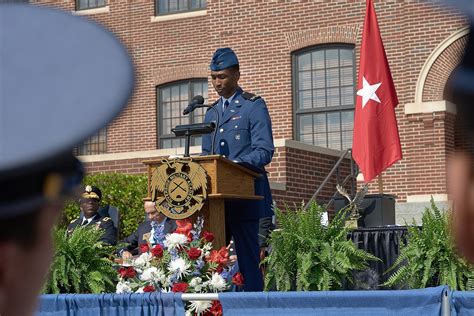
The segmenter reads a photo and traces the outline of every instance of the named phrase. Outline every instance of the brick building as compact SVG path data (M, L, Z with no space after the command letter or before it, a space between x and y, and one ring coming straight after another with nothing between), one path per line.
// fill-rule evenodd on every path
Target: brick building
M309 199L345 149L351 147L353 114L359 53L365 9L365 0L329 1L299 0L171 0L31 0L34 4L54 6L96 21L114 32L127 46L136 66L136 89L128 107L113 123L78 149L78 153L90 172L106 171L143 172L145 168L141 160L182 152L183 141L171 138L170 128L174 125L201 121L203 112L196 112L190 118L179 116L192 95L201 94L211 101L218 97L210 85L208 64L214 50L219 47L231 46L238 55L241 66L241 87L265 98L272 118L276 152L269 168L271 187L278 202L300 202ZM421 1L386 0L375 3L381 32L400 103L396 110L404 159L383 173L384 193L397 195L397 223L420 213L432 194L438 202L447 203L446 174L446 159L456 146L462 145L462 138L454 126L455 106L444 99L445 84L452 71L459 62L468 32L466 20L453 10L428 5ZM335 176L328 182L321 195L323 201L334 191ZM349 163L346 159L339 173L340 178L348 173ZM195 139L192 151L199 152L199 139ZM370 188L376 192L377 186L375 182Z

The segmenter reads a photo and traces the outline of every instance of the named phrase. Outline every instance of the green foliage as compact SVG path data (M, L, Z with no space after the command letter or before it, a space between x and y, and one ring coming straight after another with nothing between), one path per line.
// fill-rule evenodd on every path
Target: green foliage
M345 212L341 212L331 221L327 227L321 224L321 218L324 212L323 208L314 203L306 211L299 209L295 211L289 210L285 212L277 209L276 214L279 227L270 234L270 242L272 249L271 254L263 261L268 265L265 278L265 290L276 288L279 291L301 290L308 291L342 289L344 282L351 282L351 271L367 268L367 260L378 260L378 258L358 248L347 238L349 231L344 225Z
M398 268L391 276L384 285L392 286L395 285L403 285L409 288L422 288L441 285L447 285L454 290L469 290L473 289L474 283L474 268L457 255L450 229L450 219L451 213L445 210L440 211L431 198L431 206L426 208L422 216L422 230L415 226L415 222L408 228L407 245L402 246L399 256L391 268L386 272L390 272Z
M147 175L132 175L117 173L101 173L92 175L86 176L83 182L86 185L93 185L99 187L103 193L101 205L110 205L118 208L120 213L120 234L119 239L129 236L133 232L144 219L143 200L147 192ZM75 201L68 204L65 209L65 216L60 226L64 227L79 216L80 211L78 203Z
M113 263L108 257L112 251L112 247L103 245L99 240L102 236L104 230L98 229L93 229L86 227L77 227L72 234L68 237L66 230L61 228L55 228L53 235L55 249L54 260L51 266L49 278L44 288L44 293L58 294L61 293L106 293L115 291L115 284L117 280L117 271L112 267Z

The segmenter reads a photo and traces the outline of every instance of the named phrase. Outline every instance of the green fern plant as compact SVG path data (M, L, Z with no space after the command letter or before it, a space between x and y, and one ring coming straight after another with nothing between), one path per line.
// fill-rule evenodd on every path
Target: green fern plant
M100 229L90 229L86 227L77 227L69 237L65 229L60 228L56 228L53 234L55 249L54 259L50 269L49 279L45 285L43 292L55 294L64 293L101 293L114 292L117 279L117 273L109 256L113 251L112 247L103 245L99 240L104 232Z
M344 282L351 282L351 275L353 271L367 268L367 260L380 260L374 256L357 248L347 237L350 229L344 226L347 211L341 211L326 227L320 223L325 209L314 203L305 211L301 209L283 211L276 208L276 215L279 228L273 231L270 236L271 254L263 261L267 266L265 278L265 290L274 289L281 291L300 290L308 291L342 289Z
M407 244L401 248L400 255L392 266L388 269L386 273L393 273L384 285L389 286L405 286L409 288L422 288L441 285L447 285L454 290L472 290L474 285L474 267L470 265L462 258L457 255L450 229L450 218L451 214L449 211L441 210L435 204L432 198L430 202L430 207L425 208L422 217L422 230L415 226L415 221L412 226L408 226Z

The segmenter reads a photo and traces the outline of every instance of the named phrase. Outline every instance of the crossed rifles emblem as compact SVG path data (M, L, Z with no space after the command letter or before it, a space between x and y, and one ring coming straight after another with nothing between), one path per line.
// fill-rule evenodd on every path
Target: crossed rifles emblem
M189 217L202 208L207 197L207 174L203 167L197 163L193 162L191 158L183 159L182 157L172 160L163 159L160 166L152 171L150 187L152 201L155 201L157 210L164 213L168 217L174 219L181 219Z

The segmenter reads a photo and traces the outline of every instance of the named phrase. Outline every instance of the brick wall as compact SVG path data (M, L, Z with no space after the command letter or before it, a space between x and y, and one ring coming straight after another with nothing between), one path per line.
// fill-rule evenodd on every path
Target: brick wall
M156 85L175 80L207 76L207 63L216 47L230 46L237 52L241 65L241 84L243 88L263 96L267 102L272 119L275 139L293 139L292 70L292 53L308 46L327 43L354 43L357 61L360 47L366 0L335 1L207 0L207 15L161 22L151 22L154 12L153 0L109 0L109 12L86 16L104 25L118 35L128 47L136 65L136 89L128 108L108 128L108 151L112 153L129 152L156 149ZM408 195L446 193L445 160L453 146L453 120L448 112L405 114L405 104L414 102L417 81L425 61L439 44L453 33L465 26L465 21L455 10L442 10L419 1L386 0L375 2L378 19L400 104L396 110L404 158L383 174L385 193L397 195L399 201L405 201ZM290 150L278 152L270 168L273 179L286 181L288 191L298 192L296 179L303 179L302 194L288 197L288 201L305 198L321 178L304 178L302 162L292 158L301 154ZM426 100L439 100L442 96L443 81L459 59L459 48L446 51L429 76L425 96ZM38 4L54 5L70 11L74 9L74 0L33 0ZM112 170L109 164L90 166L91 170ZM314 166L327 164L322 157L314 157ZM128 167L127 171L134 172L140 169L139 165ZM216 95L210 86L209 100L215 99ZM450 61L449 67L443 64L444 59ZM282 165L286 171L277 171Z

